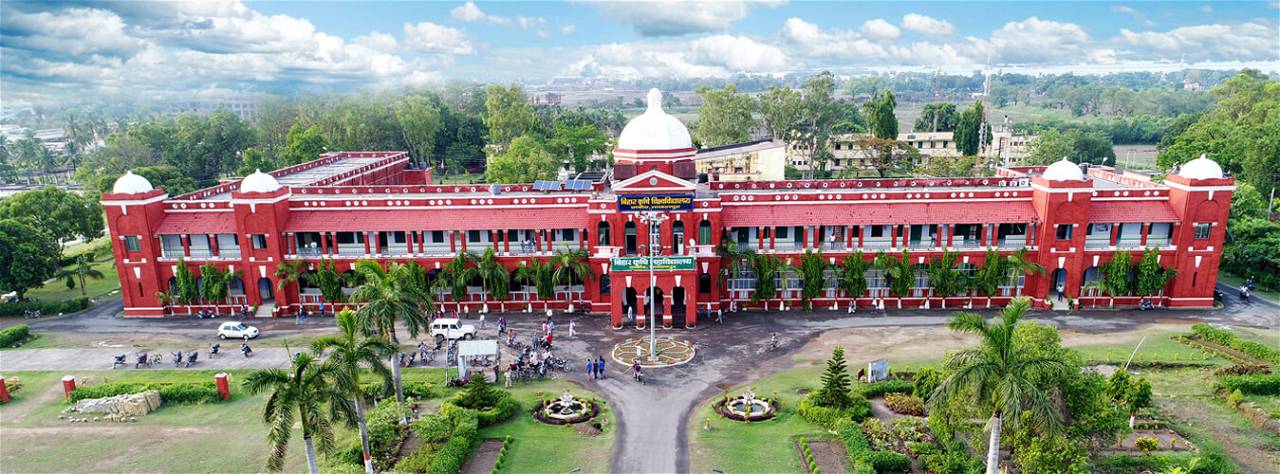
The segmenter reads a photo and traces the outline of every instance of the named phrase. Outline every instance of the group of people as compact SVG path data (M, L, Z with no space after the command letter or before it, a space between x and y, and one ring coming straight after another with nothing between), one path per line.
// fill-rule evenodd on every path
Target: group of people
M602 356L600 356L594 360L589 358L586 362L586 368L588 376L595 380L597 380L605 378L605 362Z

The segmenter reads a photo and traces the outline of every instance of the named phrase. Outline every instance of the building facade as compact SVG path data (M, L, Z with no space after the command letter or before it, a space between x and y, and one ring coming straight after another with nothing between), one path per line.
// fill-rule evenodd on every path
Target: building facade
M786 145L782 140L763 139L748 142L717 147L698 149L695 158L698 172L709 176L718 181L779 181L784 179L786 162Z
M813 302L819 308L1001 305L1018 296L1030 297L1038 307L1061 305L1055 289L1088 305L1136 305L1139 295L1100 295L1093 284L1101 277L1099 269L1118 254L1136 263L1145 249L1156 249L1161 265L1179 272L1153 300L1166 306L1211 307L1233 183L1211 159L1195 160L1161 183L1103 168L1083 169L1065 160L1045 168L1001 168L990 178L873 179L697 183L694 149L685 125L661 110L660 95L651 91L649 109L627 125L618 142L614 175L573 191L526 184L476 185L432 185L429 171L410 170L405 152L329 152L317 160L174 197L136 175L126 173L103 199L128 318L182 315L199 308L253 307L260 317L287 314L328 304L307 278L281 279L276 270L285 262L302 262L308 273L327 266L349 273L357 261L417 262L432 280L457 253L491 251L510 272L535 260L548 261L562 251L580 251L593 271L584 281L559 282L551 298L539 298L534 288L513 279L509 298L497 301L477 282L461 300L437 293L437 304L445 309L525 311L575 307L610 315L614 325L695 325L700 312L755 307L794 306L800 295L799 274L787 269L776 273L776 292L757 296L754 265L730 265L718 249L728 245L775 257L780 264L797 265L805 252L820 252L821 258L838 267L849 255L870 261L880 252L906 259L916 270L909 293L892 294L884 270L867 270L868 290L848 295L836 286L837 267L827 271L826 288ZM1010 272L998 291L989 295L970 290L944 299L931 290L925 267L946 252L955 253L961 271L975 271L991 251L1003 258L1018 252L1045 268L1044 274ZM226 301L174 303L170 297L181 264L198 277L203 265L233 273ZM632 211L637 203L678 203L655 228L652 247L648 221ZM656 248L653 261L642 258Z

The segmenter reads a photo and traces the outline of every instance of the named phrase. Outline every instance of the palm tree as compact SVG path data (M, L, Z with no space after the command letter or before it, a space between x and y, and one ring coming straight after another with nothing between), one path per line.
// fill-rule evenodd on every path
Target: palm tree
M282 469L295 422L301 424L310 474L318 474L316 447L323 453L330 453L334 447L333 421L352 421L354 416L346 394L341 388L351 382L344 380L349 374L339 369L338 365L320 361L312 354L304 352L293 357L289 371L278 369L264 369L249 373L244 382L244 386L251 395L271 391L263 412L263 421L271 427L266 437L272 448L267 461L267 470L278 471Z
M480 278L486 291L497 300L504 300L508 297L509 291L510 277L505 268L497 259L496 252L491 248L487 248L478 259L474 274Z
M74 278L78 280L83 297L87 297L87 290L85 286L87 278L98 279L102 279L105 277L103 273L92 267L92 259L86 259L84 255L77 255L76 262L72 267L62 269L57 273L56 278L71 280Z
M755 252L746 246L739 246L735 241L725 238L718 250L723 263L722 270L720 276L722 285L730 278L738 274L740 269L750 267L754 259Z
M1003 309L998 320L989 323L976 313L966 312L956 313L948 327L955 332L977 334L980 338L978 347L960 351L948 359L943 367L952 372L929 397L929 406L936 407L954 401L962 400L992 411L987 426L990 436L986 466L988 474L996 474L998 470L1002 423L1007 423L1011 428L1018 429L1023 421L1022 412L1030 411L1030 423L1046 435L1056 435L1062 433L1063 423L1049 398L1032 381L1065 374L1067 367L1060 355L1034 356L1030 354L1032 348L1024 345L1015 338L1015 328L1029 307L1029 299L1017 298Z
M812 300L820 296L825 288L826 283L825 272L831 266L823 257L821 251L806 250L801 257L798 265L792 265L793 270L798 274L801 281L801 289L802 305L805 310L812 310Z
M955 267L956 253L944 250L945 251L938 259L931 261L926 271L934 293L942 298L942 307L946 309L946 298L955 295L968 286L968 278Z
M989 248L982 264L972 279L974 286L980 291L987 296L987 307L991 306L992 297L998 292L1001 284L1007 280L1008 268L1008 260L1000 257L998 251L994 248Z
M201 284L200 289L201 295L201 299L207 303L212 302L215 307L215 312L220 309L220 302L224 301L228 298L229 290L228 285L232 279L240 273L238 271L234 273L228 270L220 270L211 264L205 264L200 267L201 277Z
M453 300L460 304L467 296L467 285L476 278L478 270L472 264L476 261L476 256L469 252L461 252L443 266L432 285L434 291L441 294L448 292Z
M545 301L551 299L554 295L554 269L552 265L541 261L536 258L531 258L529 262L522 262L520 267L516 268L515 279L525 284L535 286L537 296Z
M302 281L305 277L308 267L307 263L301 260L284 260L278 265L274 273L277 280L277 291L283 294L289 285ZM301 297L301 290L299 290L299 297Z
M566 247L554 255L550 263L554 268L551 279L555 285L571 285L576 281L581 282L585 285L587 279L595 276L588 262L588 254L585 249L571 250Z
M857 299L866 293L868 284L866 277L866 272L868 265L861 250L858 250L853 255L844 257L840 279L840 288L852 299L851 304L856 307Z
M366 473L374 473L369 442L369 438L364 409L363 393L358 383L360 369L368 369L383 381L384 393L393 389L393 377L382 359L391 357L397 352L397 348L387 340L380 337L363 337L355 313L347 309L338 313L335 319L340 333L336 336L328 336L317 339L311 345L312 352L326 356L340 370L347 373L340 381L349 385L339 387L353 399L360 435Z
M365 260L356 263L355 270L364 282L351 293L350 301L362 304L355 313L366 330L380 335L398 348L395 324L397 320L403 320L411 336L416 338L420 330L428 325L423 309L433 306L431 294L410 283L409 270L403 264L393 263L385 271L377 262ZM403 403L404 399L399 364L392 358L391 365L395 380L397 401Z
M889 280L889 289L892 294L901 298L908 295L914 283L914 269L910 262L910 258L908 250L904 250L900 259L882 252L875 257L874 263L876 267L882 270ZM901 299L898 306L901 307Z

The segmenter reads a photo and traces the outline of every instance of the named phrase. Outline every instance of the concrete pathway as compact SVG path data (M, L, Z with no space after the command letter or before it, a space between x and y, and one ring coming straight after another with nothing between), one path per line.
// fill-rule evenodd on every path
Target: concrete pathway
M126 354L126 363L125 367L114 370L145 370L174 369L172 352L183 350L185 355L192 348L177 348L157 349L149 352L162 354L164 363L152 369L134 369L137 351L132 348L103 347L99 348L67 349L46 348L42 349L17 349L0 351L0 373L18 371L41 370L111 370L115 355ZM210 359L207 345L201 349L196 363L191 367L177 370L202 370L284 368L288 366L287 352L282 348L262 348L253 350L253 356L246 358L239 351L239 343L233 341L221 346L219 355Z

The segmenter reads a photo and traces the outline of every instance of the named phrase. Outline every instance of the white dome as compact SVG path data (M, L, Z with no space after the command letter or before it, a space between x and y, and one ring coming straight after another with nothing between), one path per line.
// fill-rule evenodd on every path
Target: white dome
M1065 158L1048 166L1043 173L1043 177L1048 180L1057 181L1081 180L1086 179L1079 166L1071 162Z
M662 94L657 88L649 90L647 97L648 106L645 112L628 122L621 134L618 141L617 148L628 150L666 150L685 149L693 147L687 127L678 119L664 112L662 108Z
M275 178L256 169L255 172L242 180L239 192L246 193L250 192L257 193L274 192L282 187Z
M139 194L148 192L154 189L150 182L145 177L134 174L130 170L116 180L113 185L112 192L116 194Z
M1225 176L1219 164L1202 154L1199 158L1190 161L1182 165L1178 174L1183 177L1191 179L1220 179Z

